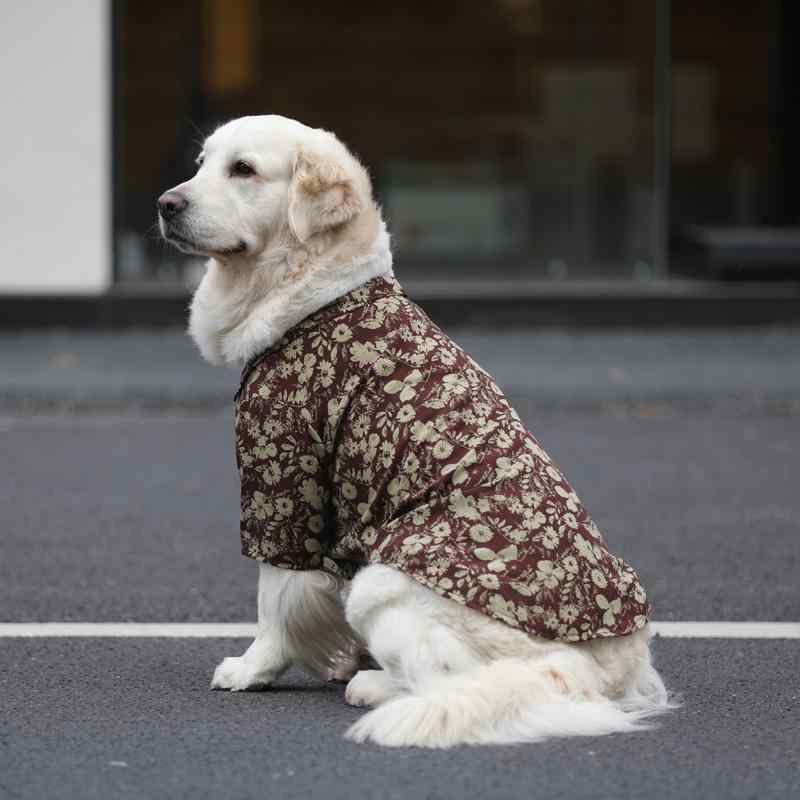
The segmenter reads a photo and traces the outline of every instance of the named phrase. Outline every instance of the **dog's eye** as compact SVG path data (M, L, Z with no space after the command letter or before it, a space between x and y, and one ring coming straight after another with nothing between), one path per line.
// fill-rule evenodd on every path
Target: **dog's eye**
M255 170L249 163L239 160L234 163L231 168L231 176L242 177L249 177L255 175Z
M204 157L203 155L199 155L195 160L195 162L198 167L202 166L202 165L204 161Z

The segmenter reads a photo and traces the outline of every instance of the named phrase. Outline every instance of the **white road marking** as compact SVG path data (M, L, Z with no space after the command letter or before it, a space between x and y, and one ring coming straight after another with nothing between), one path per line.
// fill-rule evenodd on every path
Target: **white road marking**
M251 623L106 623L50 622L46 623L0 623L0 638L67 638L71 637L108 638L252 638L257 627ZM800 623L794 622L654 622L650 624L656 635L666 638L782 639L800 639Z
M118 638L253 638L257 625L249 623L137 623L133 622L115 623L85 623L71 622L65 623L49 622L47 623L0 623L0 638L19 637L30 638L65 637Z
M748 639L800 639L800 623L794 622L773 622L741 621L729 622L725 621L693 622L660 622L654 621L651 626L655 634L667 638L715 638Z

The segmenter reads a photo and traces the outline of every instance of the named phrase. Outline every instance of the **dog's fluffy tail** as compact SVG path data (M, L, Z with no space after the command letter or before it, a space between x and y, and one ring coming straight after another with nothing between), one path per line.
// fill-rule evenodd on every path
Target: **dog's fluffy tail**
M559 653L535 660L514 658L498 660L459 674L441 675L426 681L412 692L392 699L366 714L348 730L347 737L360 742L369 741L386 746L412 746L445 748L460 744L506 744L537 741L559 736L592 736L645 729L647 720L672 706L662 681L648 659L641 663L625 695L613 701L603 697L597 670L583 654Z

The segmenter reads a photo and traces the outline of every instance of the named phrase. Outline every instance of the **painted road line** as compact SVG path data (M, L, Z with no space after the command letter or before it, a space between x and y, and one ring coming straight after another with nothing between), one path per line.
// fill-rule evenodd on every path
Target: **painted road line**
M47 622L49 623L0 623L0 638L18 637L35 638L60 637L121 638L253 638L257 626L250 623L137 623L133 622L109 623Z
M63 638L67 637L110 638L248 638L254 636L256 625L249 623L101 623L49 622L45 623L0 623L0 638ZM652 622L651 626L655 634L664 638L780 639L800 639L800 622L760 622L754 621L732 622L690 622Z
M685 621L681 622L654 622L650 624L656 635L666 638L709 638L754 639L800 639L800 623L794 622L777 622L737 621L733 622L721 621L709 622L695 621Z

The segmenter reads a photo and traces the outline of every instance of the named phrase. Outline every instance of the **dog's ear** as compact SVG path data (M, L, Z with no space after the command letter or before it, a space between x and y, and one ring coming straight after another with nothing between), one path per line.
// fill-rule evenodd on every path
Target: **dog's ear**
M288 212L289 225L293 233L300 242L304 242L316 234L343 224L354 218L363 209L363 203L354 181L354 176L348 173L348 165L343 163L333 154L317 151L301 146L296 154L293 167L293 174L289 189Z

